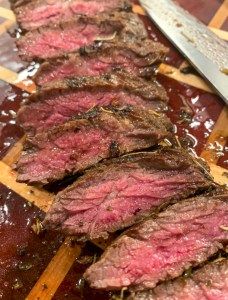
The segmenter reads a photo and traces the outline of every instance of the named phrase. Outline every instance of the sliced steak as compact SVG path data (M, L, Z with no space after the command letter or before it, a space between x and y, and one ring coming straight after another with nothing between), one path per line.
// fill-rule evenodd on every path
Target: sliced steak
M196 271L188 278L179 278L173 281L168 282L160 285L153 290L143 291L145 292L139 292L129 297L128 300L192 300L206 300L210 299L219 300L228 300L228 259L223 259L223 260L211 263L209 263L203 267Z
M228 231L224 230L223 226L227 226L228 222L228 194L210 197L200 197L182 201L170 207L153 219L148 220L132 228L113 243L105 252L100 260L89 268L85 273L85 277L89 282L92 287L100 289L120 289L126 286L136 290L149 289L155 287L158 282L177 277L181 275L183 271L192 266L196 266L205 261L214 254L228 242Z
M15 15L16 13L17 20L22 28L28 30L32 30L45 25L50 25L50 23L58 23L69 19L76 15L82 15L93 16L99 13L108 12L115 10L122 11L131 11L132 8L130 3L125 0L114 0L110 1L100 0L59 0L55 1L41 0L36 0L26 4L14 9Z
M71 186L58 194L52 207L46 217L45 224L52 228L62 230L69 234L87 239L107 238L109 233L129 226L148 216L160 207L168 204L171 200L176 201L194 194L200 190L207 189L213 185L211 180L207 179L201 168L193 160L191 156L183 151L168 148L154 152L130 154L122 158L115 159L96 167L89 171Z
M56 25L52 25L41 27L39 29L28 32L17 41L17 45L19 49L19 54L23 60L28 61L35 59L41 60L61 56L79 49L84 46L90 45L95 41L110 40L117 36L126 40L136 37L139 39L147 37L147 33L142 22L137 15L130 13L125 13L116 13L108 15L106 14L102 14L98 16L91 17L85 16L76 17L68 21Z
M85 112L95 106L106 106L114 103L135 105L157 111L166 109L167 96L164 89L154 81L149 83L139 78L123 73L116 74L111 74L99 77L85 77L66 79L63 81L57 81L43 87L40 92L33 95L30 99L28 104L22 106L18 114L18 121L29 135L39 132L70 119L74 115Z
M168 49L161 44L148 39L144 41L132 43L128 42L124 43L120 40L116 42L108 42L96 43L89 47L81 48L80 53L72 53L61 58L53 59L43 63L40 68L34 79L37 85L41 86L55 80L63 79L67 77L78 76L97 76L112 72L114 70L124 70L137 76L144 77L150 77L154 75L155 67L153 67L163 61Z
M44 184L56 180L61 179L67 175L73 174L95 164L105 158L116 156L136 150L147 148L156 144L161 140L170 135L170 130L172 126L169 120L152 112L127 106L119 108L109 107L92 109L87 113L69 122L54 128L42 134L39 134L27 141L27 145L17 165L18 173L18 181L39 182Z

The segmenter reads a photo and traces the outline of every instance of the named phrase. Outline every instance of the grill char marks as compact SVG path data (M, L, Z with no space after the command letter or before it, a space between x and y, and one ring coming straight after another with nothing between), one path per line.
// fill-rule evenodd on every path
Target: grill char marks
M181 275L183 271L192 266L196 266L205 261L228 243L228 233L223 228L224 224L228 224L228 194L224 195L211 197L200 197L182 201L170 207L163 212L158 214L157 218L148 220L132 228L113 243L105 252L100 260L89 268L85 273L85 277L89 282L92 287L100 289L120 289L126 286L136 290L140 290L149 289L155 287L158 282L174 278Z
M182 300L184 299L199 300L215 299L224 300L228 299L228 259L223 259L223 260L211 263L208 264L196 271L188 278L179 278L173 281L168 282L160 285L153 290L141 292L134 294L127 299L129 300L162 300L166 299L173 300Z
M153 152L133 154L120 158L112 160L88 171L83 177L65 190L57 195L55 202L46 217L45 224L54 229L62 230L71 235L86 239L107 238L109 233L125 228L146 217L171 201L176 201L190 196L201 190L207 189L213 185L212 181L208 180L198 165L196 165L190 155L180 150L168 149L164 149Z
M151 77L154 73L154 66L163 61L168 50L168 49L161 44L152 41L148 39L142 42L138 42L132 43L128 42L124 43L116 38L114 42L108 42L96 43L89 47L81 48L80 53L73 53L60 58L50 60L42 64L37 74L34 79L36 83L41 86L54 80L61 79L72 76L97 76L112 72L114 70L121 69L140 77Z
M50 25L50 23L56 23L54 24L68 20L76 15L83 15L92 16L96 15L100 13L114 11L126 11L130 12L132 7L128 1L124 0L114 0L110 1L100 0L59 0L55 1L39 0L37 1L31 1L30 3L26 3L14 9L17 19L21 27L26 30L32 30L42 26Z
M60 126L57 126L42 134L38 134L33 138L28 139L26 148L19 160L17 167L19 173L18 180L32 183L39 182L44 184L56 180L61 179L67 175L73 174L95 164L101 160L110 157L113 153L110 148L114 141L118 144L118 154L121 155L135 150L144 149L157 144L160 141L170 135L170 130L172 126L169 120L162 116L143 110L131 107L119 108L108 107L104 108L96 108L81 116Z
M41 132L55 125L60 124L68 120L73 116L87 111L95 106L105 106L116 103L123 105L127 104L153 110L163 110L166 108L167 96L164 88L159 85L154 81L149 82L122 72L117 74L113 74L95 77L83 77L67 79L53 82L45 86L37 93L31 96L28 104L22 106L18 114L18 121L30 136L37 132Z
M136 38L139 39L144 39L147 37L147 33L141 20L134 14L121 12L123 13L103 14L92 17L85 16L75 17L69 21L53 25L40 27L39 29L28 32L17 41L17 45L19 49L19 54L24 61L41 60L61 56L68 53L79 50L82 47L93 44L92 43L97 40L113 39L115 36L123 39L123 41Z

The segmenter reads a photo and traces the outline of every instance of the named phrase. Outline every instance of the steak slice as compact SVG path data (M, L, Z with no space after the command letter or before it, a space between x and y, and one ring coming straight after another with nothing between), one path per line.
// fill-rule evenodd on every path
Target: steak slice
M96 77L89 77L65 79L64 81L57 81L45 86L37 93L31 96L28 104L22 106L18 114L18 121L30 136L37 132L41 132L55 125L60 124L68 120L74 115L85 112L95 106L106 106L114 103L135 105L140 107L157 111L166 109L167 96L165 90L155 81L149 83L142 79L123 73L117 73Z
M28 139L26 148L18 162L17 167L19 173L18 177L18 181L48 183L62 178L67 175L73 174L95 164L105 158L116 156L136 150L143 149L153 146L163 139L170 135L170 130L172 126L169 120L152 112L128 106L119 108L115 107L95 108L71 121L56 127L42 134L38 134L33 138Z
M80 53L72 53L60 58L52 59L42 64L34 79L37 85L41 86L55 80L63 79L67 77L78 76L97 76L112 72L114 70L124 70L137 76L144 77L150 77L154 74L155 66L164 60L168 49L161 44L148 39L134 43L128 42L124 43L123 41L95 43L91 46L85 47L80 49Z
M109 15L103 14L93 17L83 16L72 18L71 20L58 24L40 27L39 29L28 32L17 41L18 51L23 60L30 61L35 59L40 60L61 56L79 49L84 46L90 45L95 41L110 40L116 37L123 38L123 40L130 40L136 38L140 40L147 37L147 33L143 23L136 14L123 12L121 13L114 13Z
M199 165L195 163L190 155L182 150L165 148L155 152L151 152L135 154L131 154L121 158L115 159L100 165L89 171L72 185L57 195L54 203L47 215L44 223L53 229L60 229L71 235L86 239L107 238L109 233L122 229L131 225L148 216L160 207L168 204L171 200L176 201L194 194L200 190L207 189L213 185L211 180L206 177Z
M148 39L147 39L142 42L140 41L133 43L119 40L115 42L110 42L94 43L93 46L81 48L80 53L73 53L60 58L50 60L42 64L34 79L37 85L42 86L54 80L75 76L97 76L112 72L114 70L124 70L137 76L144 77L150 77L154 74L155 66L164 60L168 49L161 44Z
M136 293L129 297L128 300L167 300L165 299L174 300L206 300L211 299L228 300L228 259L223 259L208 264L194 272L189 278L179 278L173 281L168 282L160 285L153 290L150 290Z
M99 13L108 12L115 10L122 11L131 11L132 8L130 2L123 0L114 0L110 1L100 0L59 0L55 1L41 0L36 0L26 4L14 9L17 19L23 29L28 30L32 30L45 25L50 25L50 23L57 23L68 20L76 15L84 15L93 16Z
M132 228L113 243L105 252L100 260L89 268L85 273L85 277L89 282L92 287L100 289L120 289L126 286L136 290L149 289L155 287L158 282L174 278L182 274L182 272L192 266L196 266L205 261L225 245L228 241L228 233L223 226L227 226L228 222L228 194L209 197L201 197L185 200L173 205L153 219L148 220Z

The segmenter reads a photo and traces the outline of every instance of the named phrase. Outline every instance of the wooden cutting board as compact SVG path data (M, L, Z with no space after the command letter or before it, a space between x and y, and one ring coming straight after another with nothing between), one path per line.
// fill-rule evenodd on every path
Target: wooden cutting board
M183 58L169 43L153 25L139 5L135 3L133 11L142 18L148 28L151 37L167 44L171 49L167 62L159 67L159 79L164 85L170 96L170 104L174 111L170 115L171 119L178 125L178 134L186 133L193 145L193 150L208 162L211 167L211 172L217 182L221 184L228 184L227 169L228 164L227 149L228 123L228 110L203 79L196 74L185 74L180 70L187 65ZM7 195L14 193L12 197L24 203L33 203L35 210L41 213L47 211L53 200L53 195L47 191L16 182L16 173L11 169L21 152L24 140L23 133L15 123L14 116L22 99L23 93L33 93L36 88L33 82L25 77L26 73L20 71L24 69L28 70L28 66L21 62L15 50L14 39L6 32L15 28L15 17L6 0L0 0L0 79L1 111L0 152L1 156L0 167L0 191L5 190ZM42 264L38 264L30 273L19 273L15 271L15 261L20 261L16 253L18 249L14 249L7 257L1 254L4 249L4 242L0 252L0 265L7 269L7 274L3 274L4 282L0 282L0 296L2 292L3 299L22 299L26 297L30 300L39 299L63 299L64 292L69 294L69 299L73 299L76 292L72 287L76 284L72 278L79 278L75 261L81 252L81 247L76 245L72 246L68 238L59 248L59 240L54 246L58 248L54 254L48 250ZM228 1L220 1L216 0L210 1L179 0L180 4L189 10L207 24L221 38L228 40L228 34L226 30L228 25ZM178 116L183 99L194 109L195 117L191 124L183 125L179 122ZM29 220L28 225L24 225L26 233L29 229L34 221L34 211L25 212ZM21 239L26 242L29 236L29 243L35 244L33 232L28 234L21 233ZM106 295L97 295L91 291L85 299L108 299ZM2 222L0 233L3 238L6 231L11 235L11 227L7 229L6 222ZM15 244L18 238L13 229L15 240L10 242L6 239L6 248ZM20 224L20 214L12 219L16 224ZM0 208L7 207L7 199L3 199ZM38 248L38 253L42 256L45 251ZM26 276L31 276L31 279L26 281ZM19 204L15 204L14 211ZM46 240L50 242L51 237Z

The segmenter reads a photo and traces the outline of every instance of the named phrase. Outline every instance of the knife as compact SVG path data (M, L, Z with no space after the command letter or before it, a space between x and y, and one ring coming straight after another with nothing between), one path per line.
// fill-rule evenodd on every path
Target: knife
M202 23L189 13L171 0L140 0L141 5L147 12L157 26L167 37L182 53L198 71L212 86L228 105L228 44L217 36Z

